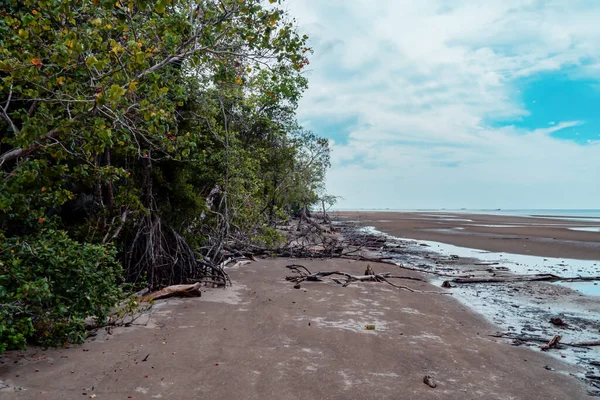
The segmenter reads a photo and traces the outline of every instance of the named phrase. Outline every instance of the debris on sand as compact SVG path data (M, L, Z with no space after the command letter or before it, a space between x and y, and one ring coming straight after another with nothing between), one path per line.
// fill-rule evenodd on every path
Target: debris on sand
M423 379L423 383L424 383L430 387L432 388L436 388L437 386L437 385L433 379L430 375L425 375Z
M558 317L554 317L550 319L550 323L556 326L566 327L569 325L560 318Z
M174 285L166 287L141 298L141 301L145 301L163 299L171 297L200 297L201 293L200 289L202 285L200 282L194 284L180 285Z
M562 335L555 335L546 345L542 346L541 345L541 350L544 351L546 351L554 347L557 347L560 342L562 338Z

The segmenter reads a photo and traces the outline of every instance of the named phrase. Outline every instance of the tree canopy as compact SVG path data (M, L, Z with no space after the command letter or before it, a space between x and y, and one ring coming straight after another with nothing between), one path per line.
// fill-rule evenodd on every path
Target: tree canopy
M217 264L223 247L238 243L272 245L278 238L275 223L319 201L329 160L328 141L298 126L295 113L298 102L307 85L305 72L311 50L279 0L0 0L0 322L0 349L18 347L31 337L48 344L77 338L86 316L104 314L109 304L96 298L100 288L116 299L124 281L158 286L192 280ZM89 305L69 306L74 290L85 294ZM47 308L42 318L29 299L33 292ZM64 294L64 278L74 289ZM52 333L51 339L41 337L43 331Z

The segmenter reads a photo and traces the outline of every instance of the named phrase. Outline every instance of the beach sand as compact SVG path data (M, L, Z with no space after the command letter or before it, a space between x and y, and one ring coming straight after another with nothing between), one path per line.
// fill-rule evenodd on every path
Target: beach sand
M115 329L111 335L102 332L82 346L53 350L31 349L25 352L11 352L0 357L0 381L10 386L0 391L0 398L21 399L128 399L278 399L586 399L588 389L568 374L577 369L536 349L512 346L501 340L489 336L497 329L449 295L412 293L382 283L366 282L343 287L330 282L305 282L298 291L284 279L289 273L284 266L291 263L304 265L313 271L338 270L359 274L365 270L366 263L340 259L318 261L276 259L259 261L229 271L234 285L228 289L207 289L200 298L158 301L150 318L144 317L137 322L143 325ZM391 271L415 277L424 277L418 273L395 269L392 265L372 264L377 272ZM400 281L415 289L437 291L442 290L424 282ZM431 388L422 382L425 375L432 376L438 387ZM375 324L375 331L365 330L365 324Z
M451 213L357 211L353 212L336 212L331 214L341 219L357 221L366 226L372 226L381 231L396 237L440 242L458 246L497 252L503 252L547 257L600 260L600 232L573 230L569 228L600 229L600 222L578 217L577 221L562 219L522 217L491 215Z
M446 278L444 274L476 277L485 281L475 284L455 284L450 290L461 303L484 316L486 320L496 325L499 331L512 335L534 336L545 341L560 333L565 343L599 341L600 317L600 248L598 227L599 221L581 218L574 221L556 218L528 218L492 215L437 213L356 212L337 214L341 221L359 221L349 225L364 226L357 233L365 235L384 235L386 243L375 250L376 256L423 271L427 271L430 282L439 287ZM588 373L595 374L594 362L600 358L600 350L597 346L581 349L566 346L555 355L588 369ZM565 278L557 283L541 282L485 283L488 278L500 279L532 274L548 274ZM594 277L596 281L584 282L565 282L572 277ZM551 323L553 317L567 321L568 327L559 328ZM535 342L529 342L528 346L539 347Z

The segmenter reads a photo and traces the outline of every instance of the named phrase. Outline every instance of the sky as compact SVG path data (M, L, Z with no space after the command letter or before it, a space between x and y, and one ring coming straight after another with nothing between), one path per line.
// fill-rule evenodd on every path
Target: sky
M599 0L289 0L287 7L314 50L306 75L309 79L309 87L298 109L300 123L317 134L329 138L332 151L332 167L326 180L329 194L341 196L338 208L447 209L600 208L600 15Z

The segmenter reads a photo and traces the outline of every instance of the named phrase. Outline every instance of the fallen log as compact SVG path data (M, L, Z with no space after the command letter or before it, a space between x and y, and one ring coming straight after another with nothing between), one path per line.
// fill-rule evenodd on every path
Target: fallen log
M552 347L557 347L561 345L573 347L593 347L600 346L600 341L569 342L561 342L562 336L557 335L550 339L545 338L537 336L528 335L522 334L518 334L510 332L503 333L499 333L487 335L491 337L510 339L523 342L527 342L546 343L546 346L542 346L542 349L547 346ZM550 346L551 342L554 345ZM555 338L559 337L559 339Z
M166 287L141 298L140 297L140 301L146 301L162 299L173 297L200 297L201 293L200 289L202 285L200 282L197 282L193 284L183 285L174 285Z
M580 347L595 347L600 346L600 341L587 341L583 342L579 342L570 344L571 346Z
M519 334L508 332L504 333L489 334L490 337L502 338L521 341L524 342L548 343L550 339L547 339L540 337L529 335Z
M300 216L299 226L301 222L305 222L316 229L321 232L325 232L329 231L329 229L322 226L316 222L306 214L305 210L303 210Z
M524 275L500 277L464 277L456 278L449 281L453 283L464 284L496 283L532 282L555 282L559 281L572 282L595 281L600 281L600 277L563 277L552 274L537 274L533 275Z

